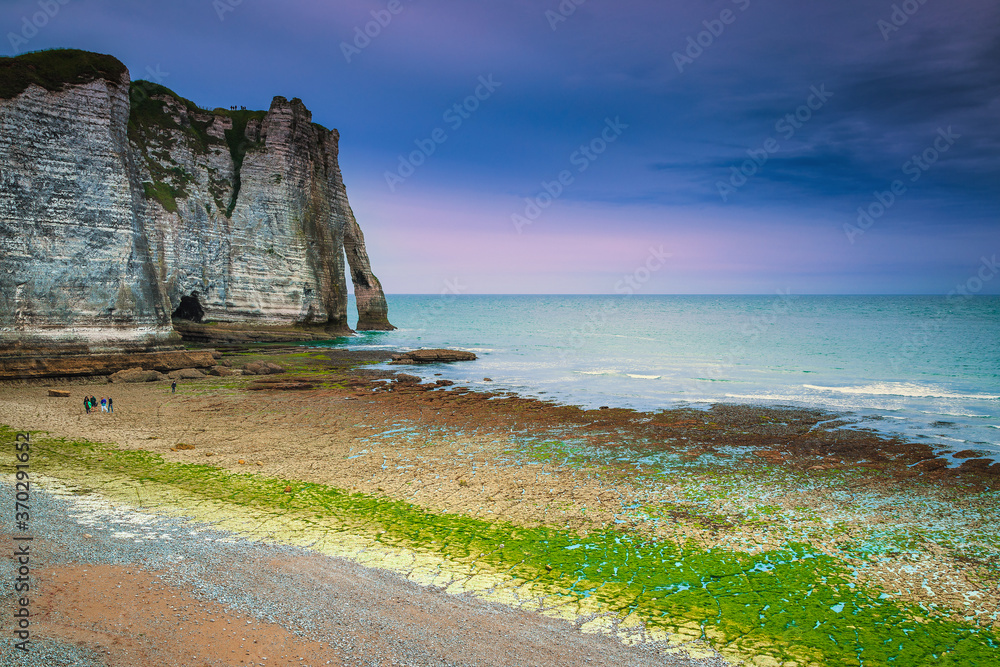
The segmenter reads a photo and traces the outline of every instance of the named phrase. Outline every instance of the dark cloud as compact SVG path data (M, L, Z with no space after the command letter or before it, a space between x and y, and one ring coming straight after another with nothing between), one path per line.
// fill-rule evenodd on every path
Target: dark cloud
M630 207L658 208L663 214L649 218L667 222L694 209L727 221L733 229L762 220L813 220L817 226L844 217L901 174L907 160L932 146L939 128L952 128L962 139L913 185L893 215L951 239L962 224L977 231L1000 214L1000 7L995 0L930 0L885 40L877 22L891 19L894 0L708 0L692 3L588 1L553 28L544 12L558 8L557 0L470 3L465 0L402 0L404 9L348 63L341 47L386 4L381 0L326 4L303 0L240 3L220 21L210 0L178 0L168 3L114 3L103 0L73 0L29 43L31 48L71 46L116 54L137 74L152 65L170 73L163 83L205 106L237 104L266 108L273 94L304 98L316 121L342 130L342 158L350 185L387 196L383 176L415 143L446 123L442 114L473 91L478 76L493 74L503 87L464 121L406 185L405 193L451 192L486 201L527 197L569 164L572 153L597 137L606 118L619 118L630 126L565 192L558 202L618 207L624 212L613 221L620 233L647 232L647 223L631 222ZM771 138L781 146L726 203L720 198L717 185ZM807 103L813 87L825 87L834 95L789 137L778 123ZM0 35L15 29L36 4L33 0L0 3ZM506 203L496 210L477 209L480 225L507 220ZM699 37L704 44L681 69L674 58ZM546 230L573 235L575 227L553 214ZM727 10L735 18L720 31L717 20ZM927 257L933 257L934 233L927 231Z

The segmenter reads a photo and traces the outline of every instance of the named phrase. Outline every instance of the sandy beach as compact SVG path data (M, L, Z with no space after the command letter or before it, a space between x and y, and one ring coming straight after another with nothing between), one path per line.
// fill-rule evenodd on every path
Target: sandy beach
M442 624L454 637L436 654L448 664L579 664L577 642L606 664L671 664L689 659L765 665L852 664L847 651L787 631L789 618L825 623L847 609L878 606L873 636L889 635L902 619L929 632L924 651L974 652L976 640L995 637L999 599L994 465L971 452L957 468L927 448L839 427L837 416L819 411L732 406L642 413L619 409L590 410L430 383L369 366L385 354L273 349L223 358L233 369L264 358L287 368L284 374L181 380L174 395L168 383L102 384L92 381L35 383L0 387L2 422L11 429L38 432L38 475L72 490L153 514L204 522L247 539L307 548L286 573L328 557L355 573L323 582L406 629ZM69 562L39 573L49 595L42 627L50 638L88 646L108 664L130 664L116 646L127 637L163 664L194 664L159 648L171 625L133 614L130 629L116 628L79 601L85 577L126 582L136 601L159 599L166 584L160 573L132 564L85 571ZM386 644L370 662L352 662L315 631L306 643L294 623L263 625L202 596L199 611L255 628L253 634L288 647L286 664L349 664L388 664L399 649ZM521 635L498 635L485 620L474 622L479 634L458 628L469 604L504 610L530 629L557 622L559 640L499 660L487 648L495 643L506 651L522 645ZM647 558L650 545L674 545L678 570L692 568L720 607L712 610L669 594L686 590ZM820 611L788 602L781 634L761 611L759 626L735 630L737 610L757 603L762 610L812 586L835 597ZM359 575L388 578L418 598L437 589L434 612L385 607L385 596L358 588ZM628 542L621 564L606 556L607 580L595 582L596 562L572 560L589 549ZM234 480L255 479L275 490L253 498L238 490L213 492ZM84 414L82 397L113 395L115 414ZM61 449L55 438L105 444L83 456ZM257 664L241 652L239 663L207 651L204 664ZM204 634L184 636L193 647L219 641ZM121 450L146 457L142 473ZM49 398L48 387L70 390L71 398ZM159 469L185 471L183 478L160 476ZM425 643L425 631L402 643ZM547 546L527 547L541 534ZM96 634L81 631L95 623L103 629ZM706 567L724 570L706 580ZM397 664L433 664L416 658ZM799 553L786 561L773 555Z

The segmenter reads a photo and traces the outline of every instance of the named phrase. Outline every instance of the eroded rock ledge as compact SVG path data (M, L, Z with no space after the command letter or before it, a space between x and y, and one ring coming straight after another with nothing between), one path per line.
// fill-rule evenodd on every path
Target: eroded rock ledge
M60 355L0 358L0 380L24 379L28 380L53 377L74 377L112 374L137 367L163 373L186 368L208 368L217 364L211 350L186 351L182 350L141 353Z
M461 350L443 349L421 349L418 350L392 355L392 359L391 364L420 364L465 361L470 361L478 358L474 353Z

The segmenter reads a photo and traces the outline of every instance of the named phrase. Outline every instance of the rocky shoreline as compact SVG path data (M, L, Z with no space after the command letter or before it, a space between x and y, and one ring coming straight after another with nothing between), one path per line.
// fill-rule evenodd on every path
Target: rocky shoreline
M10 428L46 431L70 443L46 445L55 453L77 440L112 444L68 451L46 472L127 503L138 492L144 505L234 527L258 525L271 540L314 547L364 564L398 571L396 563L429 558L421 582L442 581L474 595L496 595L516 606L541 594L561 602L539 606L568 619L605 618L615 627L642 627L650 640L711 647L736 664L844 664L859 651L886 651L880 640L900 634L898 661L933 660L921 647L973 657L996 636L1000 600L995 467L981 457L947 460L921 445L840 427L835 415L821 411L717 405L708 410L587 410L496 392L482 392L372 366L390 360L392 353L275 347L224 352L219 362L238 372L280 366L284 373L218 376L180 382L175 395L164 382L114 385L116 414L84 416L73 399L47 398L45 382L0 387L0 407ZM97 379L56 383L63 390L88 393ZM786 624L808 624L790 639Z

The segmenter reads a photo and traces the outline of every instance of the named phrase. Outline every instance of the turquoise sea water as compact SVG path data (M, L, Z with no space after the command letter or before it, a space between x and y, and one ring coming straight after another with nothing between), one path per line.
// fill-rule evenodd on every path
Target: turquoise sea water
M817 407L850 414L856 427L884 430L951 450L980 449L1000 461L1000 296L960 300L928 296L597 296L390 295L389 314L398 331L362 334L328 343L357 349L447 347L475 351L480 359L469 363L408 368L407 373L449 379L474 388L510 391L588 407L607 405L648 410L688 405L703 406L718 402Z

